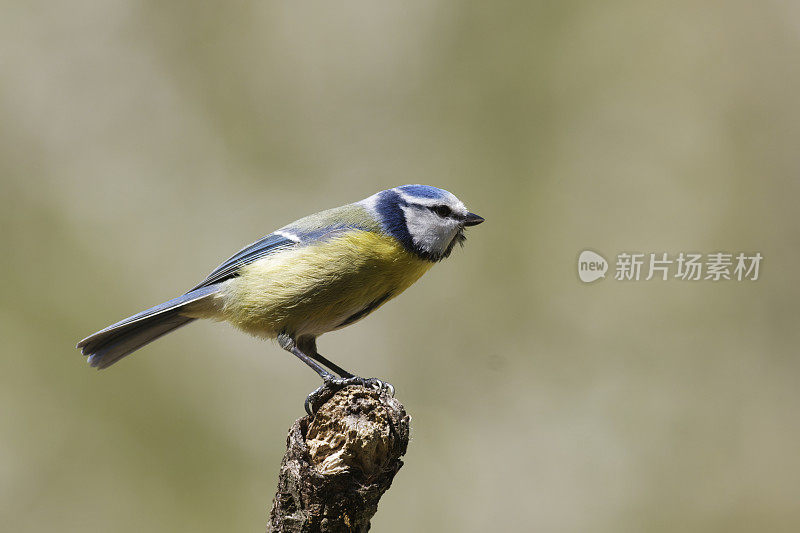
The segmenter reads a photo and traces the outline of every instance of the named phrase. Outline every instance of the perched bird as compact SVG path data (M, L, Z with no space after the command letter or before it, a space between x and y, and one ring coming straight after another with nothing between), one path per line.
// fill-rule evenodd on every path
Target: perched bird
M183 295L129 317L83 339L77 345L93 367L107 368L127 355L164 335L200 318L228 321L245 332L264 338L275 338L281 347L295 355L319 374L326 385L344 385L354 383L383 385L379 380L364 380L344 370L318 353L315 340L320 335L355 323L409 287L437 262L449 256L456 243L464 244L464 227L480 224L485 219L471 212L450 192L427 185L405 185L377 193L361 201L317 213L298 220L262 238L241 250L212 271L207 278Z

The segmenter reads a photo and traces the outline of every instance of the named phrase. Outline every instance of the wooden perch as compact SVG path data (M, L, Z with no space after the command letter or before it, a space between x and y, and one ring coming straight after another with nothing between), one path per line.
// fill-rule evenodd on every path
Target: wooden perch
M409 439L410 419L401 403L386 393L359 386L349 386L332 395L316 412L313 418L307 416L297 420L290 429L287 438L287 450L281 464L278 486L266 532L309 533L367 532L376 511L379 499L389 488L395 475L404 463L400 458L405 454Z

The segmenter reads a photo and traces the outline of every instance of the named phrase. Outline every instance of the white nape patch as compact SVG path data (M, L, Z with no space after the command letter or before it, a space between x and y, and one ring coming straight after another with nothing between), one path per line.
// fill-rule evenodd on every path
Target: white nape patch
M443 254L448 248L461 227L460 222L451 218L443 218L424 205L401 206L405 216L407 228L415 244L428 253L435 255ZM442 205L441 199L434 205Z
M300 237L292 233L284 231L278 231L272 232L276 235L283 237L296 243L300 243Z
M380 194L384 191L375 194L355 203L358 205L362 205L369 213L373 215L377 215L377 206L379 199Z

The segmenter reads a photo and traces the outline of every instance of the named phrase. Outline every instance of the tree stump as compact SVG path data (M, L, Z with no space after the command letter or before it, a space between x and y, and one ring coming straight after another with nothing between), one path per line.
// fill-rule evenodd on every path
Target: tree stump
M410 419L401 403L386 392L358 386L348 386L332 395L316 412L313 418L306 416L297 420L290 429L287 438L287 450L281 464L278 487L266 532L298 533L368 532L380 498L389 488L394 477L403 464L401 457L405 454L409 439Z

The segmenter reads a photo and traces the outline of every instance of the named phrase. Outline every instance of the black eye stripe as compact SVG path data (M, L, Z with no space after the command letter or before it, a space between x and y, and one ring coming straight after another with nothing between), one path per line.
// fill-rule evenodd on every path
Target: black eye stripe
M429 209L438 215L444 218L448 217L452 214L452 210L448 206L444 205L437 205L433 206L430 206Z

